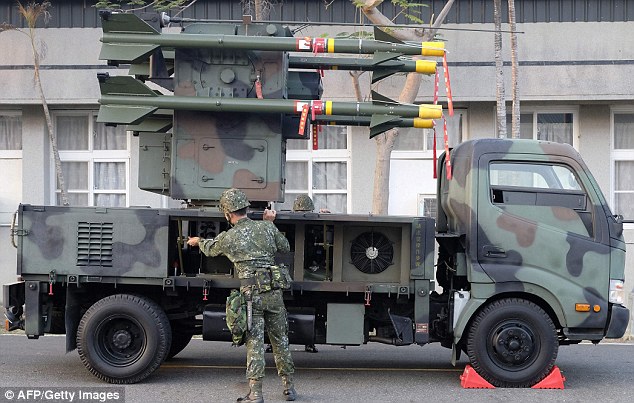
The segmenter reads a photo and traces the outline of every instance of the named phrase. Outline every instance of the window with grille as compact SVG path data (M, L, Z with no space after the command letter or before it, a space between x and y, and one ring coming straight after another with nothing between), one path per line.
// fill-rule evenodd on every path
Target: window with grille
M323 126L321 131L318 135L318 149L314 151L312 142L304 140L288 140L287 145L285 200L275 207L280 210L292 210L294 199L300 194L308 194L313 200L316 212L321 211L328 211L334 213L346 213L348 209L349 177L349 168L348 131L346 126Z
M129 182L129 162L130 158L127 134L123 125L114 127L96 122L96 113L91 111L83 112L67 112L59 112L54 115L54 122L64 181L66 185L70 206L87 206L124 207L128 205ZM57 204L62 205L61 194L53 163L52 174L56 182L55 199Z

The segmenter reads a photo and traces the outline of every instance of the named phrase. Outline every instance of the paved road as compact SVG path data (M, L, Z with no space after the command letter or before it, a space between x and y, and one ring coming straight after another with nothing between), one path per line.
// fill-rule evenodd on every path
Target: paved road
M606 344L593 345L561 346L557 363L566 377L565 390L498 389L492 390L461 389L459 377L466 363L464 357L454 369L449 362L451 351L436 345L399 347L374 344L344 349L331 346L321 346L318 354L305 353L300 346L292 346L297 369L298 401L309 402L440 402L459 401L480 402L533 402L539 400L569 402L634 402L634 344ZM126 402L232 402L245 391L244 370L245 348L232 348L226 343L193 340L187 348L172 360L167 362L151 377L140 384L125 386ZM46 336L36 340L27 340L24 336L0 335L0 387L99 387L110 386L90 375L81 362L76 352L64 354L64 337ZM281 389L273 367L267 369L264 392L267 402L282 401Z

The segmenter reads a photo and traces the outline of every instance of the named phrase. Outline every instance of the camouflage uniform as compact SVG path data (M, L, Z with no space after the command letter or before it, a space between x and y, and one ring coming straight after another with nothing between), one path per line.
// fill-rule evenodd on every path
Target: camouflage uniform
M247 362L246 377L252 382L257 382L261 389L261 381L265 374L264 345L264 331L265 325L272 345L278 374L283 379L286 393L292 388L292 375L294 371L294 365L289 348L287 314L280 289L261 293L255 285L241 286L241 292L252 301L252 326L247 335ZM274 256L276 252L286 253L290 251L289 242L271 221L254 221L245 216L237 222L233 228L221 233L213 239L199 239L200 250L207 256L225 255L233 262L239 278L247 281L255 277L256 270L270 267L274 262ZM227 213L232 208L223 206L221 198L221 207Z

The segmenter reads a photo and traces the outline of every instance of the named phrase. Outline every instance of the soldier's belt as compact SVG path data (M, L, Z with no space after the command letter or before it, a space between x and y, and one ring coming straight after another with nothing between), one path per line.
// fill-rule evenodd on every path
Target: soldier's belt
M279 265L274 265L267 268L260 268L255 271L255 275L252 277L240 280L242 287L253 287L261 293L279 289L285 290L289 289L292 281L288 269L286 265L281 264Z

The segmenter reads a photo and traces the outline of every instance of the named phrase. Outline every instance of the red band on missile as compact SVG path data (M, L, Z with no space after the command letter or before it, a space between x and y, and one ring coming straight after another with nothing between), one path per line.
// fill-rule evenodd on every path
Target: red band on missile
M315 38L313 41L313 51L315 54L320 53L325 53L326 51L327 38Z
M312 120L315 120L315 116L323 114L323 101L319 100L313 100L315 101L311 101L311 108L312 114L311 116Z

